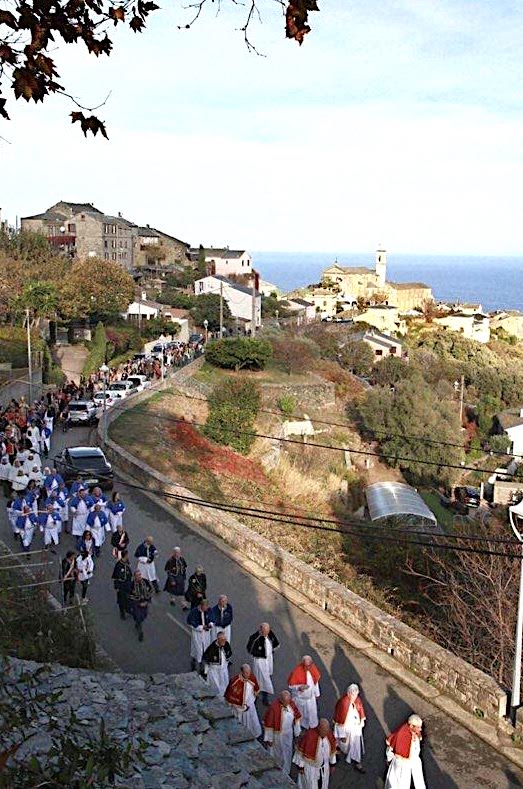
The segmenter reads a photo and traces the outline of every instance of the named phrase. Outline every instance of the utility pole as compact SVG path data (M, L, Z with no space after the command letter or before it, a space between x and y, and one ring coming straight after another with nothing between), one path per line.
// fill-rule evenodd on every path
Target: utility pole
M223 337L223 282L220 281L220 313L219 317L220 331L220 339L224 338Z
M463 421L464 399L464 375L461 375L461 381L460 402L460 429L462 426Z
M517 540L521 543L520 550L520 575L517 619L515 637L515 646L513 672L511 696L511 720L515 724L516 714L520 705L521 695L520 691L521 683L522 646L523 638L523 536L518 527L517 518L523 517L520 504L509 507L509 519L514 534Z
M32 368L32 355L31 346L30 323L30 311L27 307L26 312L27 343L28 370L29 392L29 405L31 405L33 400L33 391Z
M255 281L253 281L252 288L252 299L251 322L251 337L255 338L256 330L256 286Z

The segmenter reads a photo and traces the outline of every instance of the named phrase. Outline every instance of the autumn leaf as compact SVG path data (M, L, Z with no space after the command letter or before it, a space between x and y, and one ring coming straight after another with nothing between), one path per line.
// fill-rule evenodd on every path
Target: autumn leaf
M113 7L109 9L109 17L114 20L115 27L119 21L125 21L125 9L122 5L117 7Z
M134 32L141 32L141 31L145 26L145 24L142 19L138 16L134 16L131 20L129 24L131 28Z
M4 10L0 10L0 24L4 24L11 28L15 30L18 28L18 23L15 17L11 12Z
M70 113L71 123L79 122L84 135L87 136L87 132L91 132L95 137L99 131L103 137L109 140L106 129L105 124L93 115L86 117L81 111L74 111Z
M9 116L5 108L6 103L6 99L0 98L0 116L7 120L10 120Z
M311 29L308 23L308 13L312 11L318 11L319 9L316 0L291 0L286 10L286 36L295 40L302 46L305 35L309 33Z

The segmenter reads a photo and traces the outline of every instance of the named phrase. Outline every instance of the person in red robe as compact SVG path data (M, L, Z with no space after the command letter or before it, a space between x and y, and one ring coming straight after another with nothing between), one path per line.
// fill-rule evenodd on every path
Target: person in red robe
M298 740L293 761L298 766L298 789L328 789L330 776L334 771L336 763L336 741L330 727L329 720L322 718L319 722L318 726L305 732Z
M264 729L264 741L268 748L269 752L275 759L286 773L290 773L293 751L293 736L299 736L301 729L300 723L301 714L298 708L291 698L289 691L285 690L280 693L278 698L272 702L266 711L263 721Z
M318 724L317 703L317 699L320 695L319 682L321 674L309 655L304 655L301 662L291 671L288 680L288 685L293 699L297 705L302 715L302 728L315 728Z
M415 789L426 789L421 760L420 756L421 742L422 719L417 714L412 714L405 723L404 723L387 738L387 759L390 763L387 774L385 785L385 789L410 789L412 782Z
M255 704L258 695L260 691L257 679L254 675L249 664L244 664L239 673L231 678L225 691L224 698L231 706L237 718L252 734L256 739L260 736L262 732L261 726Z
M346 692L337 702L334 714L334 732L340 751L346 755L346 760L348 764L354 763L355 769L362 773L366 772L361 764L364 752L363 731L366 718L364 707L359 694L359 686L354 683L349 685Z

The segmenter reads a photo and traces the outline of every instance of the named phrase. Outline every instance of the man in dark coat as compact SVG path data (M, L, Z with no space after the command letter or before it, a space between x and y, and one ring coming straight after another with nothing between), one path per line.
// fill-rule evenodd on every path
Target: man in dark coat
M143 623L147 617L148 609L152 596L152 585L150 581L142 577L142 573L136 569L134 576L129 596L129 600L131 605L131 611L134 619L139 641L143 641Z
M168 575L165 583L164 590L170 594L170 604L175 606L175 596L184 596L187 566L187 563L184 558L179 547L174 547L172 555L165 564L165 571Z
M269 694L273 694L274 690L272 681L273 667L273 653L279 646L279 641L268 623L262 623L257 631L250 636L246 647L247 651L253 658L253 672L258 682L260 688L262 703L268 706L269 702Z
M216 639L204 651L202 660L203 666L203 672L212 688L215 689L219 696L223 697L229 682L228 666L232 658L232 650L224 632L220 631Z
M129 561L129 555L128 551L124 549L121 553L121 558L117 561L113 570L112 577L114 583L114 587L117 593L117 602L120 612L121 619L126 619L126 614L129 610L129 597L133 584L133 575Z

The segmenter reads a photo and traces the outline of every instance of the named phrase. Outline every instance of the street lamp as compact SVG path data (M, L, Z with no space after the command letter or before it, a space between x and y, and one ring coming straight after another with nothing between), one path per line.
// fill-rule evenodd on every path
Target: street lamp
M520 705L521 668L522 656L523 626L523 535L517 525L517 518L523 518L523 501L519 504L509 507L509 520L514 534L517 540L521 543L520 576L518 607L515 641L515 651L513 673L511 701L511 716L514 723L517 709Z
M106 409L106 376L110 369L105 363L100 366L99 371L103 377L103 395L102 416L103 424L102 428L103 436L103 442L105 446L107 439Z
M204 319L203 324L205 331L205 341L207 344L208 338L208 327L209 323L207 319Z

